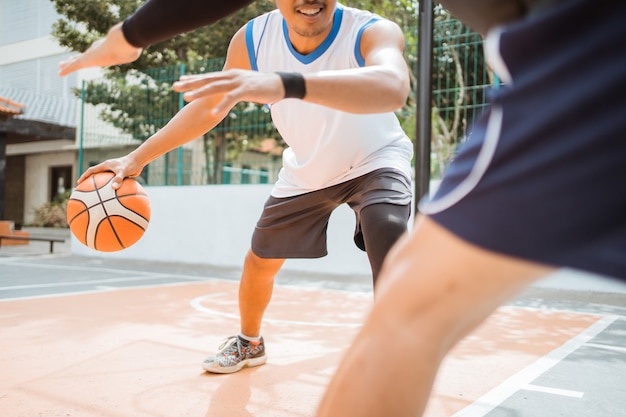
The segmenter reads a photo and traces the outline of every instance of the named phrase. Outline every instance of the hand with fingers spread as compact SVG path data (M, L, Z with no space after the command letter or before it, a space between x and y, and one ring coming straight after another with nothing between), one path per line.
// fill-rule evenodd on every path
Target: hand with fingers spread
M90 177L90 176L100 172L113 172L115 175L111 182L112 189L118 189L121 185L122 181L127 177L137 177L141 172L143 167L138 166L138 164L128 155L120 158L106 160L100 164L89 167L79 178L77 182L80 183Z
M96 41L85 51L82 54L74 56L67 60L59 64L59 75L64 76L83 68L94 67L102 67L129 63L135 61L142 54L142 49L131 45L126 39L122 31L121 22L110 29L106 36Z
M173 84L173 90L184 93L184 99L190 102L199 98L223 93L223 99L213 108L213 113L218 114L225 109L229 109L239 102L246 101L261 104L270 104L284 98L285 92L279 75L275 73L264 73L248 70L233 69L225 71L185 76Z

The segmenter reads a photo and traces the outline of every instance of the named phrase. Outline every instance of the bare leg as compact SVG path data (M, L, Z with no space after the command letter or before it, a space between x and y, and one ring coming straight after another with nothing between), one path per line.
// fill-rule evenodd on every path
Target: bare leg
M428 218L418 219L414 233L401 239L389 254L380 276L373 310L343 360L322 401L317 415L321 417L338 416L373 416L414 417L421 416L426 406L441 361L453 346L482 322L500 305L514 296L533 281L549 273L552 268L489 252L461 240Z
M239 307L241 319L241 332L247 336L256 337L260 335L261 324L264 312L271 298L273 289L274 278L284 263L284 259L267 259L259 257L249 250L245 259L239 290Z

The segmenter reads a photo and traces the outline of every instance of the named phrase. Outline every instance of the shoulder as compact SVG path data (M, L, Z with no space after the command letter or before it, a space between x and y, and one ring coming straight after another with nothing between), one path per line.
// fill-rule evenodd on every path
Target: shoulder
M244 27L249 27L250 29L254 27L256 28L265 26L269 24L274 24L282 22L282 16L279 10L275 8L275 10L270 11L251 19Z
M345 6L341 6L343 14L343 20L352 26L362 34L369 33L368 36L374 36L378 35L387 36L399 36L403 37L402 31L397 24L379 15L366 10L359 9Z
M397 45L403 49L404 49L405 40L403 31L396 23L384 18L377 18L379 19L373 20L362 29L361 42L362 44Z

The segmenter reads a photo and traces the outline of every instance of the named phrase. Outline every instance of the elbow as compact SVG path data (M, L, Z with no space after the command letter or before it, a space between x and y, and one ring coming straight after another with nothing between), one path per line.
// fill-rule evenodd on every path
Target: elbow
M398 77L393 84L393 88L390 89L389 98L389 104L393 112L403 107L406 103L410 93L410 83L408 77Z
M410 86L407 84L406 86L402 86L395 95L395 104L394 102L395 109L393 110L397 110L405 106L407 102L410 92Z
M396 68L392 69L388 68L385 72L385 76L386 80L385 84L388 90L387 103L390 111L395 111L405 106L410 93L410 78L408 68L406 67L400 69Z

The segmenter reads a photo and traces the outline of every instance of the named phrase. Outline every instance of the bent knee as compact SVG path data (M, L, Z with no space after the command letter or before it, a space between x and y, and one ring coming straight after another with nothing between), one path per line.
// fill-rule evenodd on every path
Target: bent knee
M273 270L278 271L281 267L285 260L280 258L263 258L255 254L251 248L247 253L245 257L245 261L244 268L253 268L257 270Z

